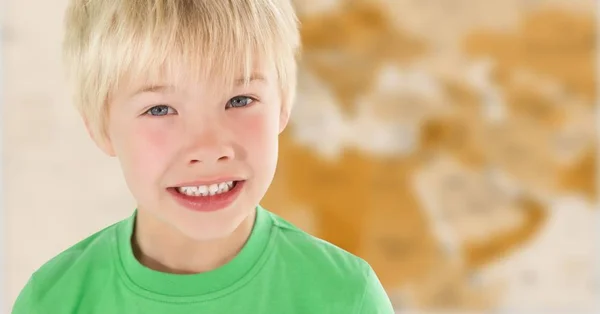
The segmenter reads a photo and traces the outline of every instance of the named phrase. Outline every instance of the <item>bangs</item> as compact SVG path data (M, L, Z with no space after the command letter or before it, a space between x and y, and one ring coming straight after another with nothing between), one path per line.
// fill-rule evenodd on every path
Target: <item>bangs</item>
M295 76L295 57L300 44L296 18L291 3L279 1L275 4L271 1L244 0L232 1L187 0L161 0L147 1L125 0L99 0L88 1L79 8L74 5L67 14L67 32L65 50L68 67L78 86L76 90L79 105L103 103L119 89L130 87L123 84L148 85L169 83L175 85L183 81L206 81L219 86L229 86L241 80L248 83L257 65L268 65L274 67L280 87L285 88ZM93 115L103 115L101 107L91 108L79 108ZM80 16L85 16L85 24Z
M248 82L253 71L257 64L264 64L267 60L276 63L275 67L279 68L284 61L274 59L284 57L286 48L280 26L269 11L256 5L254 1L238 1L239 5L232 5L230 1L172 1L174 5L161 7L159 0L152 6L147 6L136 11L130 10L128 16L117 17L114 27L115 31L124 35L110 37L113 42L106 45L116 51L105 51L99 55L103 60L103 69L106 77L114 76L108 93L114 92L120 82L133 82L146 85L168 82L175 85L182 81L207 81L220 86L229 86L239 79ZM282 80L286 73L277 73Z

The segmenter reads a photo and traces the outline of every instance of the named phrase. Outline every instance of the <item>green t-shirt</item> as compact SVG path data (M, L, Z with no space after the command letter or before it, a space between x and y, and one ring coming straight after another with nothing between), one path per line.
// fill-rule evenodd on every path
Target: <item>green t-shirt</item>
M135 218L135 214L87 238L52 259L35 272L19 296L13 308L13 314L69 314L73 313L98 314L124 313L128 314L255 313L338 313L343 314L394 313L391 303L371 267L363 260L331 244L307 234L276 215L258 206L255 224L250 237L240 253L228 263L210 272L190 275L181 275L158 272L145 267L134 257L130 243Z

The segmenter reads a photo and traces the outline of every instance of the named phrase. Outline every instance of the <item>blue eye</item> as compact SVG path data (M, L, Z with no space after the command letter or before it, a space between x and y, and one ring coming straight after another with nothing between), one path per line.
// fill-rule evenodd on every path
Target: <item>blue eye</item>
M226 108L233 108L244 107L250 104L254 101L254 99L246 96L236 96L228 101Z
M153 107L148 110L147 110L145 114L153 116L164 116L169 114L173 114L175 111L174 109L166 105L159 105Z

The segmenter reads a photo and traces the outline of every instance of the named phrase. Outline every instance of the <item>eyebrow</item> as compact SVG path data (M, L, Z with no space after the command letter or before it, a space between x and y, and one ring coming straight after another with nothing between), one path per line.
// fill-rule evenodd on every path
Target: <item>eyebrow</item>
M134 95L144 93L157 93L169 91L174 90L174 86L168 85L150 85L142 88L135 92Z
M138 95L144 93L156 93L167 92L175 90L175 86L171 85L162 85L159 84L155 85L148 85L141 88L131 95ZM245 78L239 78L234 81L236 86L245 85L243 84L248 84L254 81L258 81L265 82L266 80L265 76L259 73L252 73L249 77Z
M255 81L266 81L266 78L260 73L252 73L249 77L245 78L239 78L235 80L236 87L237 86L241 85Z

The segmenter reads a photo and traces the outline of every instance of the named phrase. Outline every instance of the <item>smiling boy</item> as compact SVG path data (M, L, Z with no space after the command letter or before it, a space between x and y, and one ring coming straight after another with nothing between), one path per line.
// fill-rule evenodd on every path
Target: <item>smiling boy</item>
M118 158L127 184L138 205L130 217L94 234L53 258L34 273L16 301L13 313L170 313L393 313L392 307L376 275L366 262L326 242L310 236L258 205L274 178L278 152L278 137L288 122L295 92L296 58L300 43L296 16L289 0L71 0L66 14L65 60L74 85L76 104L95 143L107 154Z

